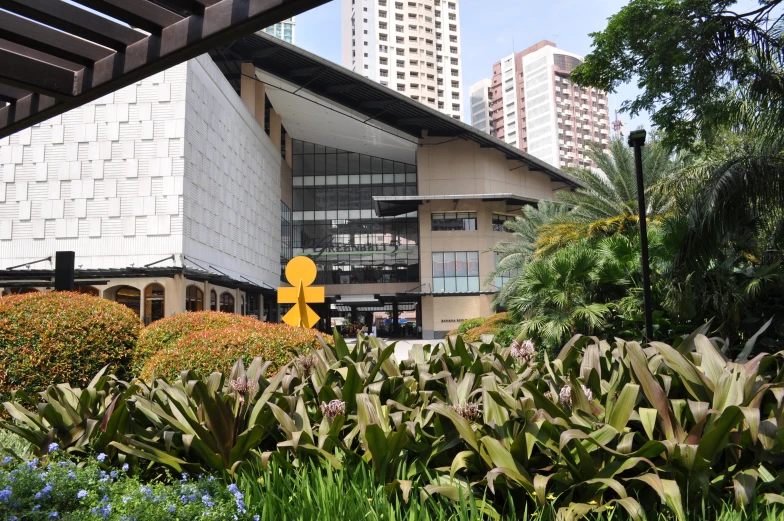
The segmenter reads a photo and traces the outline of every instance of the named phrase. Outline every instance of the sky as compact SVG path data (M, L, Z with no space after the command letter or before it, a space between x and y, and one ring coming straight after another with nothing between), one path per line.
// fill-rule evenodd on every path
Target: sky
M592 40L588 33L604 30L609 17L619 11L628 0L459 0L462 44L463 86L464 99L468 100L468 87L480 79L491 76L493 64L514 51L520 51L544 39L552 40L562 49L582 55L590 53ZM341 37L340 0L332 1L296 17L295 44L341 65ZM635 84L620 86L617 93L610 95L610 108L613 112L625 100L634 98L639 91ZM627 130L641 127L650 130L651 124L647 113L632 118L627 114L621 114ZM464 121L470 123L468 104L464 103Z

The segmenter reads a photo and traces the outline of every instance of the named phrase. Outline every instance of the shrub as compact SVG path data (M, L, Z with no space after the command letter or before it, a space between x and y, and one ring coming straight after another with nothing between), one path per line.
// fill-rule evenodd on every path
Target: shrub
M477 326L470 327L466 330L463 339L467 342L474 342L481 341L482 335L494 335L494 340L503 346L508 346L516 335L519 325L506 312L498 313L486 318ZM468 321L461 324L461 328Z
M468 319L459 324L458 327L452 330L446 335L447 337L452 336L458 334L464 334L471 329L481 326L487 319L484 317L478 317L474 318Z
M143 329L140 335L133 355L132 366L133 374L138 375L149 357L160 351L170 347L182 337L200 331L215 330L240 324L248 324L259 321L255 318L227 313L206 311L208 312L192 312L182 313L156 321Z
M219 329L205 329L181 336L167 348L160 350L146 361L140 373L140 378L149 379L153 374L168 377L176 377L183 369L189 369L201 375L206 375L216 371L228 374L235 362L242 358L247 364L256 356L272 363L269 370L274 371L300 354L321 347L315 330L292 327L284 324L274 324L262 322L255 319L250 319ZM331 336L327 335L324 341L331 342Z
M46 292L0 297L0 395L6 395L14 389L21 389L29 393L40 391L53 382L85 385L102 366L109 365L117 376L124 376L141 327L140 319L132 310L114 302L83 294L67 292Z

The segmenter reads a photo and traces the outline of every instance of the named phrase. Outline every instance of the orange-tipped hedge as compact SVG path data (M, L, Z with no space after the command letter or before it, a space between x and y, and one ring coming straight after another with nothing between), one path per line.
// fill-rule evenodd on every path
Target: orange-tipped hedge
M61 383L83 386L105 365L110 365L111 371L121 377L125 375L132 352L141 329L140 319L131 309L114 302L85 294L66 292L44 292L0 297L0 395L7 396L11 390L21 389L29 393L41 391L50 384Z
M274 373L282 366L301 354L320 347L316 330L296 328L287 325L267 323L252 319L218 329L205 329L180 336L177 340L147 359L139 375L142 379L150 379L153 375L174 378L184 370L190 369L203 376L215 371L228 374L236 361L241 357L246 366L257 356L273 363L269 371ZM323 335L324 340L330 344L333 340L331 335Z
M134 375L138 375L149 358L162 350L172 347L180 338L197 332L222 329L233 326L244 324L251 326L259 321L255 318L228 313L220 312L204 311L206 312L189 312L177 314L154 322L142 330L133 356L132 367Z

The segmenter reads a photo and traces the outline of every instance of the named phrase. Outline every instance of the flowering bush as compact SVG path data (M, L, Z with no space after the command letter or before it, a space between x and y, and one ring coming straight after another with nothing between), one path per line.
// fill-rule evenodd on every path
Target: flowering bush
M466 342L476 342L481 341L482 335L493 335L495 340L503 345L508 345L516 335L518 327L514 320L509 317L508 313L504 312L495 314L487 318L481 325L470 328L466 331L463 337Z
M227 486L211 477L192 480L184 473L179 481L172 479L168 482L143 483L133 476L128 465L113 469L105 465L100 457L77 463L59 459L56 451L45 463L35 459L18 463L7 456L0 465L0 519L11 521L57 519L137 521L165 521L181 519L229 520L234 519L246 521L259 518L245 504L243 495L234 484Z
M182 313L154 322L142 330L133 355L132 366L133 374L138 375L141 371L145 363L152 355L173 345L182 337L196 332L221 329L231 326L244 324L251 325L259 322L256 318L227 313L206 311L208 312L192 312Z
M117 303L84 294L64 292L22 294L0 298L0 369L0 395L6 395L15 388L31 392L40 391L52 383L86 384L101 367L111 364L114 375L123 376L141 327L140 319L133 311Z
M291 327L284 324L272 324L250 319L237 324L219 329L209 329L198 331L182 336L169 347L158 352L146 361L140 373L140 378L149 379L154 374L169 377L177 377L184 368L190 369L201 375L206 375L216 371L228 374L238 358L249 364L254 357L260 357L272 363L270 371L275 372L280 367L299 355L320 347L316 330ZM333 338L329 335L325 335L324 340L330 343Z
M447 333L447 337L459 334L464 334L471 329L478 327L484 324L487 319L484 317L478 317L465 320L459 324L456 328Z

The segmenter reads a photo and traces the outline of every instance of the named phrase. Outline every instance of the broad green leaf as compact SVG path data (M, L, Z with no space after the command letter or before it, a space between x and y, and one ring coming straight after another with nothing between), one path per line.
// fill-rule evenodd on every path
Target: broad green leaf
M661 387L650 372L645 355L639 345L633 342L627 343L627 352L629 356L635 376L642 387L645 395L648 400L656 409L662 425L662 431L667 439L676 439L676 434L670 414L667 397ZM678 440L683 436L677 436Z
M638 412L640 417L640 420L647 435L650 440L654 440L654 430L656 421L657 413L656 409L646 408L640 408Z
M439 403L434 403L427 406L427 409L435 412L445 417L451 421L457 430L461 438L473 448L478 453L479 451L479 447L475 433L471 426L470 422L461 416L455 411L447 405Z
M617 431L622 432L626 426L636 403L639 392L639 385L627 383L621 391L613 407L612 411L607 419L607 423L614 427Z

